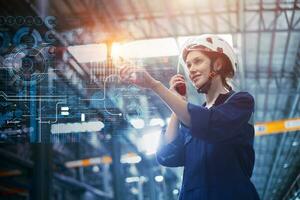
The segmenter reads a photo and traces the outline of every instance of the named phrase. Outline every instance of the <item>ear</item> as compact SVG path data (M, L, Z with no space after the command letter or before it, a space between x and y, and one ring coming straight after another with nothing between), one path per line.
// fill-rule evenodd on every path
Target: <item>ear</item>
M214 71L218 72L219 70L220 72L224 64L224 60L220 57L218 57L215 61L213 65L213 67Z

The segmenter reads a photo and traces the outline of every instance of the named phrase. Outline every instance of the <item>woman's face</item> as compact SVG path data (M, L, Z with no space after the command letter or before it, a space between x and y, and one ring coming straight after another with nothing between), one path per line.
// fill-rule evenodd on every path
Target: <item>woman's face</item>
M199 51L192 51L188 53L186 60L186 65L189 71L189 76L193 83L196 88L199 88L203 86L207 81L209 77L210 73L210 69L211 61L209 57Z

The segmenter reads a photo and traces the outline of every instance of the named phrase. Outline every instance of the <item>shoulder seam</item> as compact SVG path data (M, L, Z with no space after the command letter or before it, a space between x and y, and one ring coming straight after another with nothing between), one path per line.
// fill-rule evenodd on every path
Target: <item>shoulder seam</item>
M236 92L234 93L226 99L226 100L223 104L227 103L235 97L236 97L240 94L246 94L248 98L254 99L254 98L249 92L245 92L239 91L240 92Z

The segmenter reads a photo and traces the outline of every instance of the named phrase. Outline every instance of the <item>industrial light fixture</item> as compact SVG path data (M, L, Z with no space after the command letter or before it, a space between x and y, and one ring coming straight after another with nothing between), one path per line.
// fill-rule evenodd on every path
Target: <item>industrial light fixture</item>
M112 51L113 57L117 57L120 56L126 58L143 58L158 57L173 56L177 56L179 53L177 46L176 39L171 37L169 38L158 38L156 39L138 40L122 44L118 43L114 43L113 46ZM161 48L161 46L167 47L169 48Z
M102 44L94 44L80 45L70 46L68 47L68 51L72 54L79 63L83 63L98 62L105 61L105 60L107 57L107 48L105 44L104 43Z
M156 153L159 143L161 131L160 129L151 129L144 133L143 135L140 142L139 143L139 148L143 151L144 151L146 155L152 155Z
M139 129L140 129L144 128L145 124L144 120L139 118L134 118L136 119L131 119L130 122L134 128Z
M122 156L120 162L123 164L134 164L138 163L143 159L140 156L134 153L128 153L123 155Z
M156 176L155 177L155 181L158 182L162 182L164 179L164 177L160 175Z
M100 171L99 166L95 165L92 167L92 171L95 173L98 173Z
M139 40L123 43L114 42L112 45L112 57L117 58L121 57L126 59L139 58L161 57L178 56L180 51L179 47L189 38L198 37L196 36L183 36L181 37L157 38L155 39ZM77 61L81 63L98 62L102 62L106 60L107 56L107 47L105 43L99 44L77 45L68 47L69 52L75 57ZM231 46L233 43L233 38L231 34L218 34L221 38L228 42ZM161 46L168 47L166 48L161 48Z
M70 168L79 167L94 166L94 167L100 164L110 164L112 163L112 159L111 156L107 155L103 155L105 156L98 157L94 157L81 160L79 160L67 161L65 164L66 167ZM120 161L122 164L126 163L130 164L134 164L138 163L143 159L138 155L134 153L130 152L129 153L122 155ZM94 168L93 169L94 171Z
M130 190L132 194L136 195L140 192L139 191L136 187L131 187L131 189Z
M125 181L127 182L125 183L139 182L140 181L140 177L136 176L137 177L126 177Z
M295 140L292 144L292 146L298 146L299 143L296 141Z
M175 190L174 188L172 192L173 194L174 195L178 195L179 194L179 190L175 188Z
M136 176L134 177L128 177L125 179L126 183L141 182L147 182L148 180L148 178L144 176Z
M149 123L150 126L159 126L163 127L165 124L165 122L160 118L152 118Z

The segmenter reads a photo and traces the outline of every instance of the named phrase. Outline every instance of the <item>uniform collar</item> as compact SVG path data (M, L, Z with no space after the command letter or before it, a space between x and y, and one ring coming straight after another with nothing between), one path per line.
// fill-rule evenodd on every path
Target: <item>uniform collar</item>
M232 90L224 94L219 94L212 107L215 106L222 104L226 101L226 99L230 97L234 92L234 90ZM205 106L206 106L206 102L202 105Z

